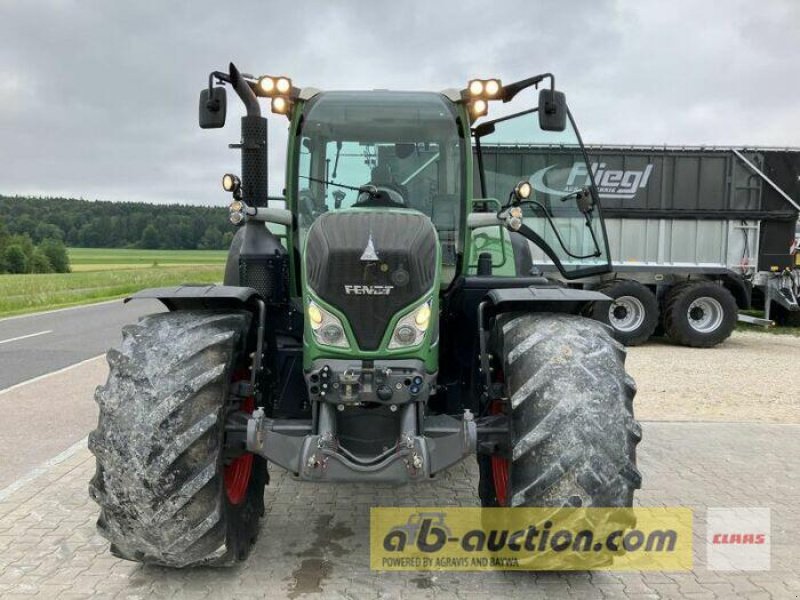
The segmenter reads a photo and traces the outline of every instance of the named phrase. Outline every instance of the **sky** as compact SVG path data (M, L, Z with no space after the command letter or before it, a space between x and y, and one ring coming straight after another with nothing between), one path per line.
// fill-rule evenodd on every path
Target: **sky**
M508 82L543 72L554 73L587 144L800 146L800 3L796 0L737 1L641 0L618 1L532 0L287 1L0 0L0 194L227 205L229 198L219 187L222 173L239 171L239 155L226 144L239 141L238 116L243 113L234 94L229 94L228 126L220 131L197 128L197 100L211 70L226 70L231 60L245 73L291 75L296 85L330 89L442 89L464 87L470 78L497 76ZM287 120L268 114L270 121L270 194L282 191Z

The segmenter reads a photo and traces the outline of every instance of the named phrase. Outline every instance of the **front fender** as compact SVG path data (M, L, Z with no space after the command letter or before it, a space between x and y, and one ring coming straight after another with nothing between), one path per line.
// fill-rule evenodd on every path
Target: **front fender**
M209 285L183 285L181 286L144 289L126 298L123 302L140 299L156 299L162 302L169 311L182 310L211 309L233 308L238 309L245 309L257 312L259 303L262 299L256 290L248 287Z

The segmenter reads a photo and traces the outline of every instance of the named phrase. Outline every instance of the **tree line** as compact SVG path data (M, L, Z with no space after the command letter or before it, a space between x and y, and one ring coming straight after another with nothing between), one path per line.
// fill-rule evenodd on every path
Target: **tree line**
M35 272L66 272L69 266L65 247L171 249L227 249L230 245L235 230L228 222L226 208L172 204L162 205L128 202L89 201L81 199L46 197L0 196L0 272L28 273Z
M35 244L45 239L57 239L71 247L174 249L223 249L228 247L234 233L233 226L228 224L226 208L172 204L166 205L126 202L91 201L58 197L36 198L0 196L0 221L4 221L9 235L28 235Z

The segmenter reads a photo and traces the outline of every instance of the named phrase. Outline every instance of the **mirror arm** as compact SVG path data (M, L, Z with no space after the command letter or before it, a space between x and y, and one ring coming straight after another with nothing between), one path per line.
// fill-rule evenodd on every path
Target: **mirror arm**
M206 103L206 110L217 113L221 108L221 102L218 98L213 99L214 79L215 77L219 83L225 82L230 83L230 80L227 74L217 71L212 71L208 77L208 99Z
M502 101L505 103L510 102L518 93L527 88L533 86L537 87L545 78L550 78L551 82L551 90L555 90L555 81L554 76L550 73L545 73L503 86L502 91Z
M208 81L208 86L210 90L213 86L213 81L216 77L218 83L231 83L230 78L227 73L225 73L218 71L214 71L209 74Z

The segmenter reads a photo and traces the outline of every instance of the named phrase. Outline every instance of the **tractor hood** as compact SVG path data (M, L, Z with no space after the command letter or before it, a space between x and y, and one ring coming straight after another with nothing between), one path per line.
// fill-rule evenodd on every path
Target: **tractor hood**
M355 209L326 213L319 217L309 230L305 247L304 262L307 284L317 297L346 315L360 350L377 351L392 318L400 311L420 300L436 283L438 255L438 240L436 230L428 217L416 211L377 209Z

